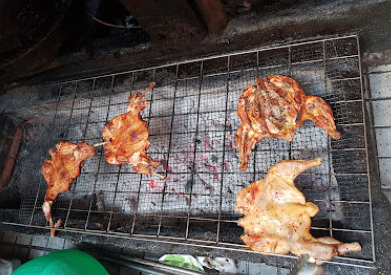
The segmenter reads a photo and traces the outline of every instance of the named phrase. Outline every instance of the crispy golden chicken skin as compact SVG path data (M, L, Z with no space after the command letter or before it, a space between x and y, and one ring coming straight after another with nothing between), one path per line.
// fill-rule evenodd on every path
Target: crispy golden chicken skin
M68 191L73 182L80 174L81 169L84 165L85 160L97 154L94 146L90 145L84 141L80 142L79 145L66 141L61 141L56 144L57 152L50 148L49 153L53 159L45 159L43 165L41 166L42 174L48 185L43 205L42 207L46 220L49 221L51 227L53 227L53 221L51 215L51 207L59 194Z
M310 233L311 219L318 213L319 209L316 205L310 202L306 202L304 195L295 187L294 180L300 173L313 167L321 165L321 158L317 158L312 160L288 160L282 161L271 167L268 172L265 179L254 182L239 192L234 210L246 215L238 221L238 225L244 228L244 233L240 238L252 249L258 251L282 254L286 254L290 252L298 256L304 254L308 254L315 259L324 260L329 260L336 256L345 254L351 252L361 251L361 247L357 242L351 243L343 243L331 237L314 238Z
M148 157L146 152L150 145L150 142L148 141L149 133L147 126L147 122L142 119L140 113L143 110L147 107L147 100L143 98L146 93L156 85L153 81L145 91L146 92L132 94L129 98L129 104L127 108L127 112L114 118L105 124L102 134L103 139L107 142L103 147L105 151L105 156L108 163L118 165L124 163L129 163L137 173L141 174L152 175L160 164L152 158Z
M241 172L247 170L248 165L248 161L254 148L258 141L264 138L276 138L280 137L291 142L295 133L295 129L299 128L305 120L312 120L315 125L323 129L334 139L340 139L341 135L336 129L332 110L328 104L321 98L313 96L306 96L304 92L296 81L291 78L279 75L271 75L266 79L258 78L255 86L253 85L248 85L241 96L238 103L237 114L242 122L235 135L235 144L238 149L241 163L240 168Z

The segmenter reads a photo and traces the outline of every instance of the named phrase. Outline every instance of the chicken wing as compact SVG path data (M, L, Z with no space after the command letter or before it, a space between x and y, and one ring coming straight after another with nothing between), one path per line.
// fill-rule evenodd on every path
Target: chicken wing
M310 119L319 127L327 131L332 138L337 139L341 137L340 133L336 130L334 119L330 106L321 98L312 96L306 96L304 92L296 81L291 78L279 75L271 75L266 79L258 78L255 86L251 85L247 86L240 98L238 104L237 113L242 123L235 135L235 145L238 149L241 163L240 168L241 172L247 170L248 165L248 161L254 148L258 141L264 138L276 138L280 137L288 141L292 141L296 129L300 127L304 121Z
M53 159L45 159L43 165L41 166L42 174L48 185L42 208L46 220L49 221L51 227L54 226L51 214L51 208L58 195L69 190L72 183L80 174L81 169L84 165L85 160L95 155L96 153L95 147L84 141L80 142L79 145L66 141L61 141L56 144L57 152L50 148L49 153ZM60 225L56 222L57 227Z
M150 142L148 141L149 133L147 126L147 122L141 118L140 112L146 108L147 104L147 100L143 98L146 93L156 85L153 81L143 93L135 93L129 97L129 104L127 108L127 112L114 118L105 124L102 134L103 139L107 142L103 147L105 151L105 156L108 163L118 165L122 163L129 163L137 173L149 175L155 174L155 170L161 164L148 156L146 152L150 145Z
M295 187L294 180L300 173L313 167L321 165L321 158L317 158L312 160L288 160L282 161L271 167L266 176L266 178L252 183L244 189L239 192L234 210L246 215L238 221L238 225L244 228L244 234L240 237L250 248L257 251L284 254L291 252L296 255L308 254L315 259L324 260L329 260L336 256L351 252L361 251L361 247L357 242L351 243L343 243L330 237L315 238L310 234L311 218L317 214L319 209L316 205L310 202L306 202L304 195Z

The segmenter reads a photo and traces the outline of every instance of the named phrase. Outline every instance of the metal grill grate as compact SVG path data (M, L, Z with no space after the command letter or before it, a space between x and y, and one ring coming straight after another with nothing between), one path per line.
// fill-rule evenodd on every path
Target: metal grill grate
M369 173L366 141L358 37L346 36L205 58L152 68L60 83L57 105L53 124L45 124L42 131L33 131L36 135L46 136L40 147L34 142L25 141L24 148L42 148L36 160L31 191L23 198L19 225L43 227L47 225L41 211L46 185L39 171L43 158L48 157L47 150L60 140L98 142L105 122L124 112L128 104L127 97L134 92L143 91L152 80L158 83L155 89L147 94L148 106L141 115L148 123L151 145L147 154L162 163L158 172L170 176L171 180L167 185L153 177L136 174L129 165L115 166L107 164L100 148L96 157L87 160L80 176L72 186L71 191L60 195L53 209L54 219L61 218L63 223L60 229L162 242L236 250L242 250L245 246L240 239L243 230L235 224L240 215L233 211L237 193L248 184L263 177L271 166L283 159L307 159L321 156L324 161L322 166L313 168L299 176L295 183L306 197L320 207L320 212L313 218L312 234L316 236L332 236L344 242L359 241L363 248L362 252L335 258L331 263L371 267L375 260ZM266 77L271 74L282 74L296 79L307 94L321 96L332 106L338 130L342 133L342 139L335 141L309 121L298 130L292 143L280 139L264 139L259 142L251 157L247 172L239 172L239 158L232 139L240 122L236 114L237 102L244 88L258 77ZM289 255L273 255L277 257L294 258Z

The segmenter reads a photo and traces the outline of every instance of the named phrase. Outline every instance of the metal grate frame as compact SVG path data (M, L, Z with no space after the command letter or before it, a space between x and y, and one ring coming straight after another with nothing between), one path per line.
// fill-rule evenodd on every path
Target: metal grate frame
M233 250L241 250L246 247L239 238L243 230L235 224L240 215L233 210L237 193L248 184L265 176L271 166L283 159L306 159L322 156L324 163L300 175L295 182L306 198L319 206L321 211L313 218L311 233L315 236L332 236L344 242L359 241L363 248L362 252L335 258L329 263L372 268L375 261L371 192L361 69L358 36L351 35L215 56L150 68L59 83L58 99L54 119L43 126L46 130L41 135L51 133L51 137L43 140L42 154L36 158L36 174L30 191L22 199L19 225L44 228L48 226L41 211L46 185L40 173L40 164L47 155L46 151L60 140L98 142L105 122L124 112L128 104L127 98L132 93L142 91L154 80L158 85L147 94L148 106L141 115L148 123L151 145L147 154L162 163L158 171L172 178L168 184L149 176L135 174L129 165L114 166L106 163L102 150L98 149L97 156L86 161L80 176L71 187L71 191L60 195L53 208L53 217L64 220L60 230L167 243ZM247 172L239 172L239 157L232 140L240 122L236 114L237 102L244 88L258 77L266 77L271 74L281 74L294 78L308 95L316 95L325 99L332 107L337 127L343 137L336 142L311 122L307 122L299 129L291 143L281 139L262 139L252 154ZM270 254L274 257L291 259L295 256ZM37 146L36 142L25 141L24 147Z

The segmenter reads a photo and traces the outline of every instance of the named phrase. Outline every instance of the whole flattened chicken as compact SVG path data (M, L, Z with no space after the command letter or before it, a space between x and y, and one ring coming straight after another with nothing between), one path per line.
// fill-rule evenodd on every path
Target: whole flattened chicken
M138 174L155 175L155 170L160 164L152 158L148 157L146 151L150 146L150 142L148 141L149 133L147 126L147 122L141 118L140 112L146 108L147 104L147 100L142 97L156 85L153 81L145 91L146 92L132 94L129 98L129 104L127 108L127 112L114 118L105 124L102 134L103 139L107 142L103 147L105 151L105 156L108 163L118 165L122 163L129 163Z
M284 254L291 252L296 255L309 254L310 257L321 260L329 260L336 256L351 252L361 251L361 247L357 242L351 243L343 243L330 237L315 238L310 234L311 218L317 214L319 209L316 205L310 202L306 202L304 195L295 187L294 180L299 174L308 169L321 164L321 158L317 158L312 160L288 160L282 161L271 167L267 174L265 179L254 182L239 192L234 210L246 215L238 221L238 225L244 228L244 234L240 237L250 248L257 251Z
M53 227L53 222L51 214L51 208L58 195L59 194L68 191L73 182L80 174L81 169L84 165L85 160L97 154L94 146L90 145L84 141L80 142L79 145L66 141L61 141L56 144L57 152L50 148L49 153L53 159L45 159L43 165L41 166L42 174L48 185L42 208L46 220L49 221L51 227ZM57 228L61 223L56 223ZM55 233L52 230L52 235Z
M257 78L256 86L252 85L248 85L241 95L238 105L237 114L242 122L235 135L235 145L238 149L241 163L240 168L241 172L247 170L248 165L248 161L257 142L263 138L276 138L280 137L288 141L292 141L296 129L300 127L304 121L309 119L313 121L315 125L323 129L334 139L340 139L341 135L336 129L332 110L328 104L321 98L313 96L306 96L304 92L296 81L291 78L279 75L270 75L267 79Z

